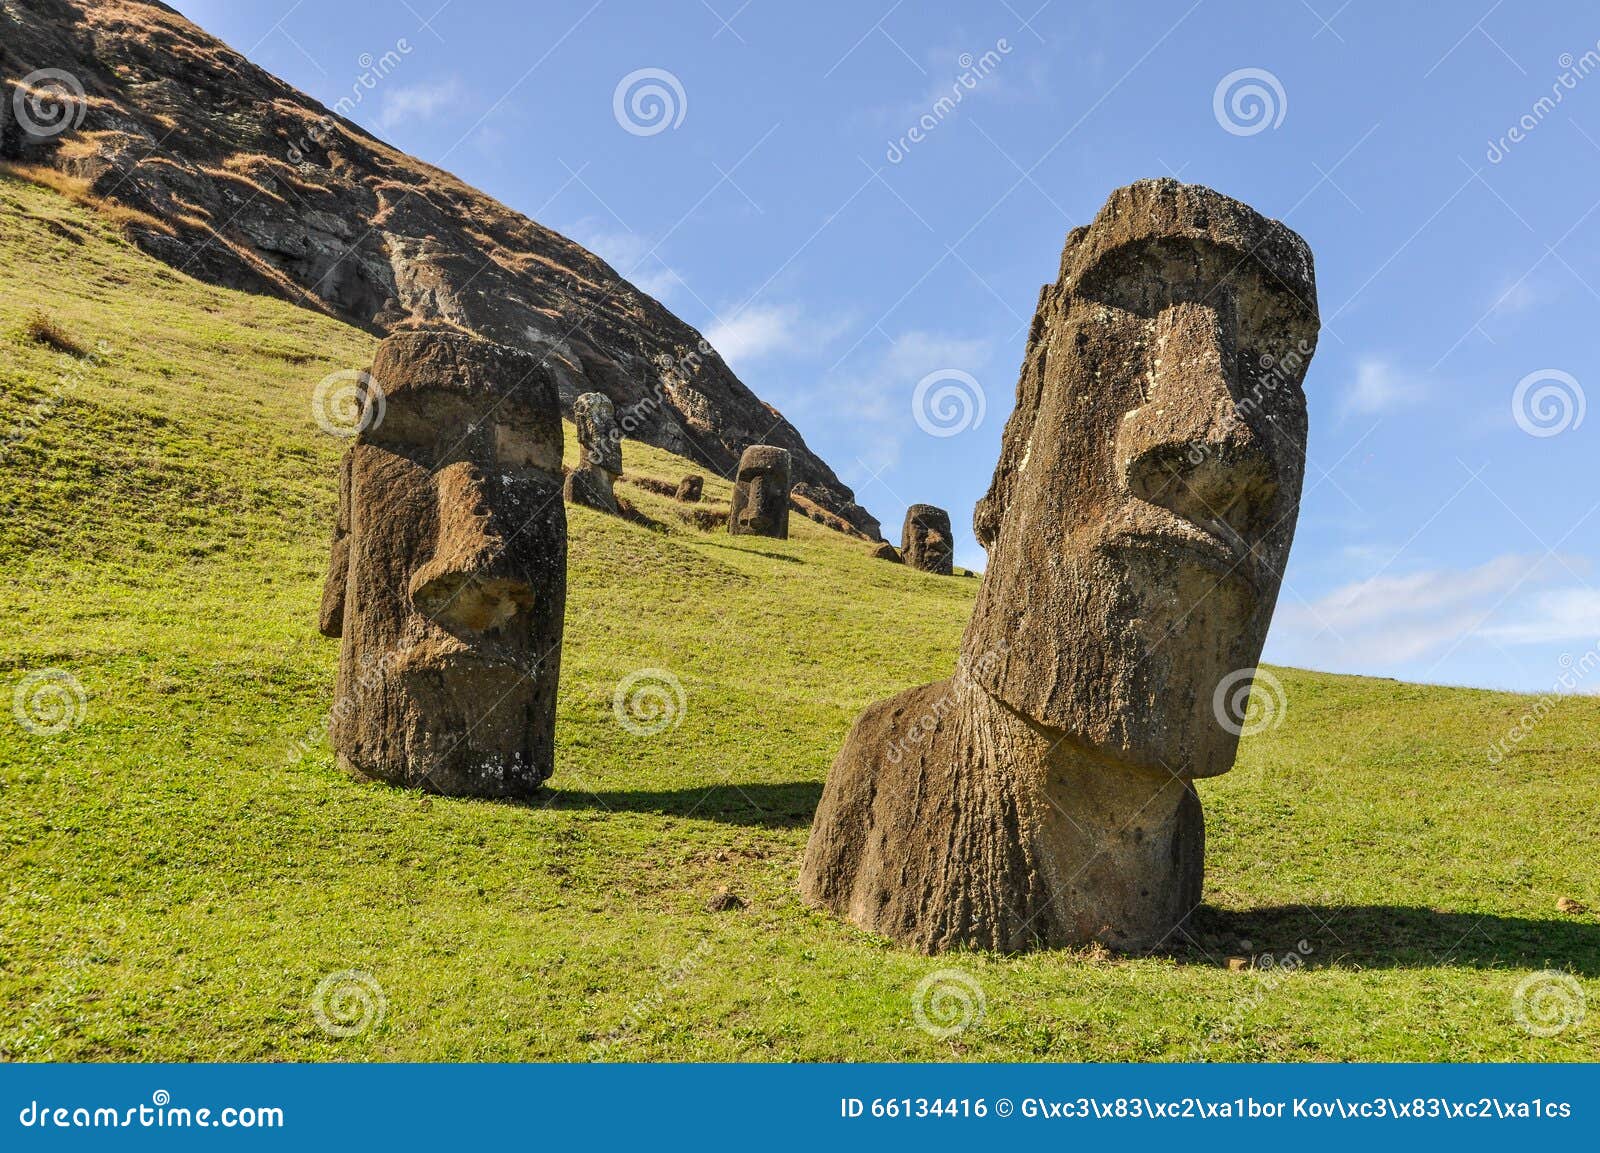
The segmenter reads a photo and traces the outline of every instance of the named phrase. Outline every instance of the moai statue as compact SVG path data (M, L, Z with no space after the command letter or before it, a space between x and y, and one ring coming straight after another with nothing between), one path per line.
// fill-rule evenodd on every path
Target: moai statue
M564 494L568 501L617 515L620 511L614 492L614 483L622 473L621 433L616 421L613 402L604 393L590 392L578 396L573 403L573 416L580 448L580 463L566 478Z
M728 524L730 533L738 535L756 535L786 540L788 535L791 459L789 450L768 445L754 445L744 450L737 471Z
M975 513L975 532L990 557L954 677L872 705L857 720L829 773L801 870L802 895L867 929L928 953L963 946L1005 951L1096 943L1131 952L1171 943L1203 893L1203 814L1193 782L1232 767L1241 727L1240 708L1262 648L1292 540L1303 476L1307 418L1302 383L1319 329L1311 251L1295 232L1210 189L1160 179L1118 189L1091 224L1068 234L1058 282L1042 291L992 486Z
M903 559L898 550L887 542L880 542L874 549L871 555L875 559L897 564L903 563Z
M922 571L947 576L953 573L953 536L949 514L944 510L928 504L914 504L908 508L903 526L901 556L906 565Z
M703 487L703 477L696 474L691 474L684 477L680 483L675 493L675 497L679 502L692 503L698 502L702 499Z
M553 771L555 710L566 586L566 518L561 496L562 431L555 378L534 355L455 332L405 332L380 343L364 393L360 431L343 459L338 517L320 615L321 632L342 639L330 736L340 764L366 777L453 796L530 797Z

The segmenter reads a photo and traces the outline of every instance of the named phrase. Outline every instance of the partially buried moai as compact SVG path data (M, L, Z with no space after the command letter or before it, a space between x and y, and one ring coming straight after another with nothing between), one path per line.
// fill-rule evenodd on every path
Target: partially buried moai
M692 503L700 501L703 493L703 477L697 474L688 474L681 480L675 492L675 499L681 502Z
M790 493L791 458L788 450L773 446L755 445L743 450L736 475L728 525L730 533L786 539L788 535Z
M953 575L953 536L949 514L943 509L927 504L914 504L908 508L903 527L900 554L905 564L919 570L940 575Z
M372 365L359 434L343 459L338 517L320 615L321 632L342 639L330 737L340 763L363 776L449 795L526 798L553 772L555 710L566 585L566 519L561 494L562 433L555 378L536 356L459 333L408 332L384 339Z
M581 456L577 466L566 478L564 494L568 501L614 514L620 511L614 492L615 481L622 474L621 432L616 421L613 402L604 393L590 392L577 397L573 404L573 416Z
M1090 226L1069 233L1057 282L1042 292L992 486L975 513L975 532L990 558L954 677L872 705L856 722L828 775L801 871L803 896L870 930L926 952L968 946L1007 951L1098 942L1119 950L1146 950L1170 941L1202 897L1204 820L1193 781L1231 768L1243 719L1232 713L1263 646L1291 542L1302 483L1307 420L1302 382L1319 328L1311 252L1289 228L1207 188L1162 179L1116 190Z

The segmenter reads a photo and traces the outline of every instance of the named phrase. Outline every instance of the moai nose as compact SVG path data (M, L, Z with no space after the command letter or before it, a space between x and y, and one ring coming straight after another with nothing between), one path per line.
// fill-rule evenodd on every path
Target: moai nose
M1268 447L1250 425L1251 406L1260 401L1239 393L1235 318L1232 298L1221 293L1211 302L1183 302L1166 308L1157 318L1151 381L1145 403L1123 416L1116 439L1117 460L1129 491L1136 497L1167 508L1196 523L1226 522L1237 532L1244 528L1237 522L1247 509L1259 507L1276 486L1276 475Z
M533 605L535 593L509 547L509 538L492 506L485 478L476 466L465 462L448 466L436 475L438 530L434 556L413 574L409 591L417 610L450 631L486 632L502 627L522 609Z

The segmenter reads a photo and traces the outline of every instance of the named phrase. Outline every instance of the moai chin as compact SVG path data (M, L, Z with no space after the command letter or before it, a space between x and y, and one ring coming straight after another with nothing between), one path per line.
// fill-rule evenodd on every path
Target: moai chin
M900 554L905 564L919 570L940 575L953 575L953 536L949 514L943 509L927 504L914 504L908 508L903 526Z
M566 478L564 494L567 501L616 515L621 512L614 493L614 483L622 473L621 432L616 421L613 401L603 393L591 392L578 396L573 403L573 415L580 451L579 464Z
M555 378L534 355L454 332L406 332L381 342L370 373L360 431L342 461L338 516L320 614L320 631L341 641L330 737L340 764L366 777L452 796L529 797L553 771L555 710L566 587L566 518L561 496L562 433Z
M756 535L780 539L788 537L791 465L790 453L786 449L764 445L754 445L744 450L737 469L728 525L730 533L738 535Z
M1068 234L1058 282L1042 291L993 482L973 521L990 558L954 677L870 706L857 720L828 777L801 870L802 895L868 929L929 953L964 945L1003 951L1098 942L1121 951L1149 950L1169 941L1202 897L1204 817L1193 782L1233 766L1242 718L1234 714L1260 655L1291 543L1303 477L1307 419L1302 383L1319 329L1311 251L1293 231L1210 189L1161 179L1117 189L1091 224Z

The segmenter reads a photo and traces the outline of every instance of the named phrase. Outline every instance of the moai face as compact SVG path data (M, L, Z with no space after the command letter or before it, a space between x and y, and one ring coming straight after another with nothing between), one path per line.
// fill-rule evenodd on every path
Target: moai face
M962 650L984 688L1022 714L1116 760L1196 778L1225 772L1235 759L1238 725L1226 725L1216 696L1231 673L1247 676L1259 658L1292 539L1304 469L1306 410L1302 384L1319 328L1311 254L1293 231L1212 190L1164 179L1118 189L1092 224L1069 235L1059 282L1042 297L994 481L975 517L975 529L991 558Z
M404 333L382 342L370 375L384 397L381 418L360 434L343 461L339 518L322 606L322 632L342 639L332 738L341 762L369 777L453 795L526 796L553 770L553 726L565 597L566 523L561 494L561 429L555 380L535 357L494 343L452 333Z
M736 477L729 519L729 533L786 539L788 535L790 486L790 454L788 450L771 446L756 445L746 449L742 455Z
M941 575L951 575L953 571L953 537L949 515L945 510L926 504L915 504L908 508L903 527L901 555L907 565L920 570Z
M622 471L621 433L616 421L613 401L603 393L591 392L578 396L573 404L573 417L582 454L582 466L601 470L619 477Z

